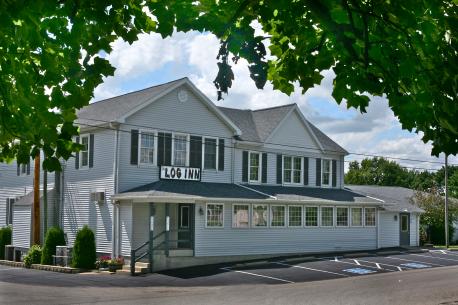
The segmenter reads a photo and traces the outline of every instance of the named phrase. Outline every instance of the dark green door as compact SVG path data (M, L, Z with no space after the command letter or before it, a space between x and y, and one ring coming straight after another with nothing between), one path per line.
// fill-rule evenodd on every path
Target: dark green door
M410 246L410 214L408 213L400 213L400 245L403 246Z
M194 221L193 205L189 204L179 204L178 219L179 223L178 224L178 248L184 248L188 249L192 248L193 225Z

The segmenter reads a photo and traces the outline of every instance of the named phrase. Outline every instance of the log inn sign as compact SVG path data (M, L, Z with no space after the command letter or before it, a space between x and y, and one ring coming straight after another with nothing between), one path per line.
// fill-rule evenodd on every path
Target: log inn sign
M201 181L201 169L199 168L186 167L168 166L161 166L160 173L160 179L173 180Z

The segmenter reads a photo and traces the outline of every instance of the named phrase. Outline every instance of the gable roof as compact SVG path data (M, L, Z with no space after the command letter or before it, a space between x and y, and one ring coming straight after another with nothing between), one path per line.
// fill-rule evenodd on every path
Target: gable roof
M228 117L242 130L241 140L251 142L265 142L293 109L297 109L305 124L309 127L313 137L319 142L324 151L346 154L348 154L347 151L331 139L309 121L303 117L296 103L255 110L248 110L223 107L218 107Z

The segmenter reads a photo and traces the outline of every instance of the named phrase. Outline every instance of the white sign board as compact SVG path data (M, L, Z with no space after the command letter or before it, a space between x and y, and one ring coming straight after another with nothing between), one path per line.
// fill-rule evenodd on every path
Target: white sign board
M150 216L150 231L154 231L154 216Z
M160 173L160 179L179 180L200 181L201 179L201 169L199 168L184 167L170 166L161 166Z

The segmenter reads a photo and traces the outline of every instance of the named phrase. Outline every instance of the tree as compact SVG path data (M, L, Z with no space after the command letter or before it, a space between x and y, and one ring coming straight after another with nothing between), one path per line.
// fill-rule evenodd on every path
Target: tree
M441 152L455 155L458 151L458 130L455 120L458 114L457 92L458 72L457 39L458 7L456 0L404 1L310 0L298 1L276 0L255 1L249 0L204 0L198 1L166 0L146 1L130 0L92 1L88 0L51 2L42 0L31 1L1 1L0 8L0 117L0 161L16 158L23 164L40 149L45 150L44 168L50 170L59 167L58 158L66 159L80 147L70 141L79 132L73 125L75 110L87 105L96 86L102 82L102 77L113 74L114 68L100 56L111 51L110 43L119 37L132 43L140 32L156 32L165 37L176 31L211 31L221 40L218 65L219 69L215 82L220 98L231 87L234 76L230 65L242 58L248 60L251 76L258 88L263 88L267 80L272 82L275 88L290 95L296 83L304 92L322 81L322 71L332 69L335 73L333 96L339 104L345 99L348 107L354 107L364 112L370 100L369 95L387 97L391 108L405 129L421 133L423 141L432 141L433 147L432 154L437 155ZM255 31L253 22L260 25L262 31ZM266 51L265 43L269 45L270 55Z
M77 268L88 269L93 269L95 265L96 259L96 246L95 237L93 231L86 225L77 232L73 249L72 259L72 263L73 267Z

